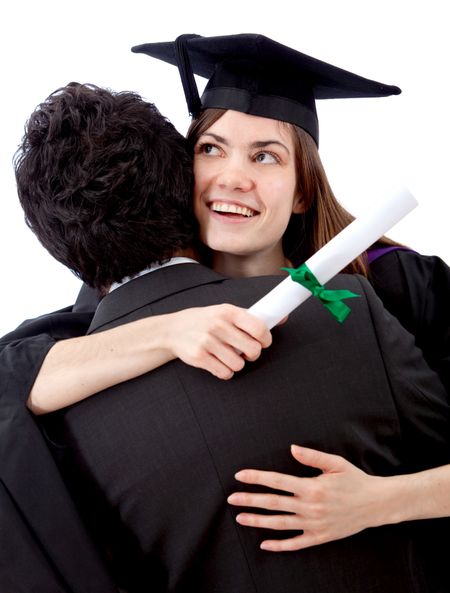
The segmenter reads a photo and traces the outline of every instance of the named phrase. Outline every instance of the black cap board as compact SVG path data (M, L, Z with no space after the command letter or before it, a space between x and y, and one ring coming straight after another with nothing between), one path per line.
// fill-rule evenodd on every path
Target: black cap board
M174 41L142 44L131 48L134 53L143 53L177 66L180 73L190 114L195 118L203 108L224 108L292 123L304 129L318 142L318 124L315 100L322 99L377 97L399 94L401 90L397 87L371 80L319 60L258 34L238 34L225 36L205 37L197 35L182 35ZM200 100L193 73L209 79Z

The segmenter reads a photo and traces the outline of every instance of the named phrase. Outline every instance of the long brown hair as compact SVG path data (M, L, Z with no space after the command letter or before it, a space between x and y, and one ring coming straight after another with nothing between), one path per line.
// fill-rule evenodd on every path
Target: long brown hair
M304 262L354 220L353 216L343 208L334 195L328 180L315 143L311 136L299 127L280 121L281 125L286 126L292 135L295 149L297 184L297 191L305 207L303 214L292 214L290 221L283 237L283 247L284 255L296 266ZM199 137L208 129L225 113L225 109L206 109L200 115L190 126L187 135L189 145L193 149ZM367 277L369 273L367 255L364 253L349 264L343 271L349 273L358 273ZM399 245L386 237L382 237L376 244L382 246Z

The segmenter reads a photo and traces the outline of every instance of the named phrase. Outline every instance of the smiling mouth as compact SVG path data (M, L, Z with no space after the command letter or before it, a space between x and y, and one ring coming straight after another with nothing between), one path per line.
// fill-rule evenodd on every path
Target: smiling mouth
M250 218L260 213L248 207L230 203L218 202L212 202L207 205L211 211L216 212L224 216L236 218L242 217L246 218Z

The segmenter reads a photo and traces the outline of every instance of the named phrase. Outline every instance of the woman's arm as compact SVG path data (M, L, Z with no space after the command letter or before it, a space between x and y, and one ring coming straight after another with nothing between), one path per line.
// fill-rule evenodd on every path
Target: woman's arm
M380 477L368 475L341 457L306 448L293 445L291 451L295 459L303 464L320 469L322 473L316 477L302 478L271 472L255 470L242 470L235 475L238 480L247 484L256 484L288 492L294 495L259 494L240 492L234 493L227 499L232 505L259 508L293 513L289 515L265 515L242 513L237 516L238 523L247 526L280 530L302 530L303 534L287 539L263 541L260 548L271 551L293 551L349 536L366 528L412 520L450 516L450 465L427 470L412 474L389 477Z
M36 414L46 413L72 404L111 386L150 371L176 358L180 358L186 363L203 369L222 379L229 379L244 366L246 360L257 360L263 348L271 344L271 334L264 324L244 309L228 304L197 308L193 308L165 315L146 318L98 333L57 342L49 351L31 390L27 406Z

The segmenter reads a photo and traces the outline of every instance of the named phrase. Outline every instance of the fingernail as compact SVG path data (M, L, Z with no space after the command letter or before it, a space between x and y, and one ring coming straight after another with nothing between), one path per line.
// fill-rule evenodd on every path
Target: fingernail
M245 472L242 471L238 471L240 472L235 473L234 477L239 480L240 479L243 477L243 473Z

